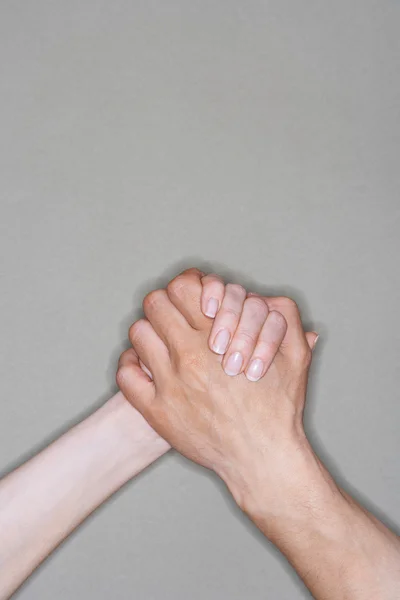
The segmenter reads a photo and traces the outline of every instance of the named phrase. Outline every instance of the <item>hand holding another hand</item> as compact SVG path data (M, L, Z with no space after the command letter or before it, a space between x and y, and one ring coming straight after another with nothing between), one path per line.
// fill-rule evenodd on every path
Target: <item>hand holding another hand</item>
M225 482L240 506L250 512L258 488L269 489L268 504L271 516L278 516L282 508L282 494L286 486L293 485L302 462L302 451L310 452L302 424L311 349L317 336L313 333L304 334L297 305L288 298L263 298L256 296L246 297L246 292L239 286L225 286L214 276L203 278L199 271L191 269L172 280L166 290L156 290L147 295L143 304L146 318L132 324L129 334L133 347L121 356L116 380L123 393L157 432L186 457L215 471ZM220 364L229 372L230 357L240 352L241 357L238 377L227 376ZM258 374L261 379L255 383L245 376L254 360L262 361L263 368ZM219 308L214 321L205 315L210 297L215 298ZM140 368L140 360L152 374L152 379ZM224 344L217 346L222 336Z

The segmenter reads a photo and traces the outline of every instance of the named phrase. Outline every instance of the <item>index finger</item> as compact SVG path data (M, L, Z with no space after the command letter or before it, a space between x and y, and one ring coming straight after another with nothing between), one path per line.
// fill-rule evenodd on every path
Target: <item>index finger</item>
M287 323L287 329L279 350L284 354L290 351L296 352L302 350L306 347L310 348L306 338L302 323L299 309L297 304L293 299L282 296L273 297L250 293L249 295L258 296L262 298L266 303L270 311L274 310L280 312L284 317Z

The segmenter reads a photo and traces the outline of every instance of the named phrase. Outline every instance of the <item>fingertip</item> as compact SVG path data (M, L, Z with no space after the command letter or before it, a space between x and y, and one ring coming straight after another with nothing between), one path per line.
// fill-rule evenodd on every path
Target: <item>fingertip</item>
M286 332L288 327L287 321L283 314L276 310L271 310L268 316L268 318L272 320L273 321L275 326L281 333L283 336Z
M252 382L257 382L263 376L264 368L265 368L264 363L261 358L255 358L250 361L248 368L247 367L245 374L247 379Z
M215 318L221 305L224 295L225 287L222 279L218 275L212 274L204 276L201 280L202 285L201 308L204 315L210 318Z
M313 352L315 348L317 343L320 336L317 332L313 331L309 332L306 332L305 335L308 345Z
M205 308L203 311L206 317L215 318L219 308L219 302L217 298L212 297L207 300L205 304Z

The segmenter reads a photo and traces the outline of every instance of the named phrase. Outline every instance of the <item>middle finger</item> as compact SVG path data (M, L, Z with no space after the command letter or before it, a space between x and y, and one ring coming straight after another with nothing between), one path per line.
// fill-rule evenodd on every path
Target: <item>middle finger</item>
M222 365L226 374L232 376L236 376L246 368L256 346L259 335L266 320L268 315L268 308L265 302L260 298L250 297L245 300L240 320L229 347L224 357Z

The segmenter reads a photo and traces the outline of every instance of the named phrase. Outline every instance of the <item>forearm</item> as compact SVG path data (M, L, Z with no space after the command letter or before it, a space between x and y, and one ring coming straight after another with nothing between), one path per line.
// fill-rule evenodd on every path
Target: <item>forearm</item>
M62 542L88 515L124 484L169 449L169 445L154 432L139 413L118 393L96 412L62 436L43 451L0 481L0 599L8 598L11 594L58 544Z
M259 477L256 487L258 496L251 499L247 512L256 524L284 554L317 600L394 600L400 597L400 539L338 486L308 445L298 451L295 461L296 470L291 479L283 477L280 491L281 499L272 509L263 503L262 483Z

